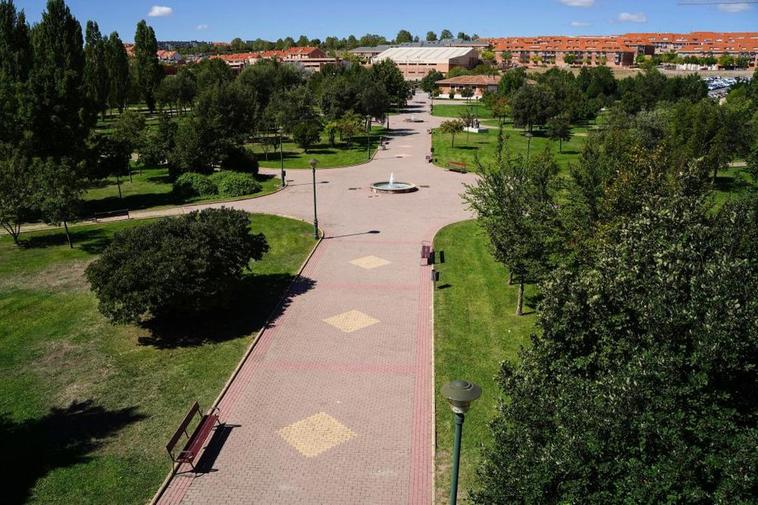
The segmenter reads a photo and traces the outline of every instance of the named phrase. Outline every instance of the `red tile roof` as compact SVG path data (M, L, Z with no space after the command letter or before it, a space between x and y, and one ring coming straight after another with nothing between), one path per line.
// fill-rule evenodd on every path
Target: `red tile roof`
M458 76L451 78L437 81L436 84L441 85L449 85L478 86L498 85L500 81L500 76L472 75L465 75L463 76Z

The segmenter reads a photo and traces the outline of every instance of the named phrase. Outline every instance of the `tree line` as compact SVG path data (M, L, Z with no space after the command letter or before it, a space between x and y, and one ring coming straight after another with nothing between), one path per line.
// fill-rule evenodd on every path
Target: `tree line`
M757 290L758 196L755 189L720 206L714 198L714 175L736 157L754 158L758 141L758 79L735 88L722 106L706 97L695 101L687 80L660 85L657 75L651 74L619 83L603 127L589 137L578 162L562 177L549 149L529 160L509 156L503 139L495 163L480 167L481 180L467 189L466 198L490 240L494 257L508 268L520 287L516 313L522 314L524 281L539 283L538 327L517 364L504 362L498 375L503 400L492 424L493 442L486 450L473 502L490 504L660 502L705 503L750 503L757 484L754 468L758 435L754 420L758 405L753 393L758 345ZM659 91L656 99L644 95L651 84ZM676 101L665 100L668 92L681 94Z
M40 218L52 225L63 225L68 238L68 223L79 216L83 193L92 181L115 175L120 194L120 177L131 176L130 161L135 153L142 166L167 166L173 179L186 172L208 173L217 168L257 172L257 159L244 145L257 139L267 146L290 137L306 150L319 141L324 130L333 144L337 134L348 141L369 127L371 118L383 119L390 108L405 105L410 89L398 68L390 61L366 69L360 66L328 67L312 76L292 65L264 60L237 75L221 60L211 59L181 68L171 76L158 62L155 31L142 20L137 24L133 58L129 58L117 32L103 37L96 22L88 21L84 32L63 0L49 0L40 22L32 27L11 0L0 0L0 96L4 105L0 112L0 223L18 244L22 223ZM120 113L109 130L97 131L97 121L116 109ZM147 125L145 113L129 106L143 104L150 113L157 114L157 124Z

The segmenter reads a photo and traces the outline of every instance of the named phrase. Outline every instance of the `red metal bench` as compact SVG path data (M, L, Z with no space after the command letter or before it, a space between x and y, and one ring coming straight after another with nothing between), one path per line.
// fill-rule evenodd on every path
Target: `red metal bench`
M423 262L422 265L428 265L431 257L432 251L431 245L427 242L422 242L420 257Z
M466 173L468 172L467 165L466 163L462 162L448 161L447 166L448 170L460 173Z
M186 415L179 427L166 446L169 455L174 463L189 463L194 470L194 461L204 445L215 425L220 425L219 418L220 410L216 407L206 414L202 414L199 403L195 402ZM186 438L186 442L180 452L175 457L174 450L176 446L182 438ZM195 417L199 417L200 421L190 436L188 429Z

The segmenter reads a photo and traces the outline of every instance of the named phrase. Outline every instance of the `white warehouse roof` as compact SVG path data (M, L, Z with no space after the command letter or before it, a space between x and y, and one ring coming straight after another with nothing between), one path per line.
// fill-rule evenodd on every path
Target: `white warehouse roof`
M476 53L476 49L469 47L394 47L386 50L375 57L374 61L389 59L399 63L404 62L412 63L416 62L433 63L448 63L450 60L469 56Z

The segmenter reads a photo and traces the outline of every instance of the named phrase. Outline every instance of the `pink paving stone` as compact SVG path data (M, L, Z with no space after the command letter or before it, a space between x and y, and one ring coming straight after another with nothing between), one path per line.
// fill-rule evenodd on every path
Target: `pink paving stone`
M473 176L449 173L424 162L431 145L426 130L440 122L425 112L413 112L422 123L405 123L406 114L392 117L392 127L403 130L371 163L351 168L319 171L316 178L329 184L318 184L319 221L327 236L303 271L303 281L296 284L286 310L267 328L220 403L223 421L232 428L214 463L212 472L202 474L184 473L173 477L159 504L431 504L433 489L433 355L431 266L419 266L420 245L444 225L471 217L460 199L464 183L473 182ZM288 176L295 181L285 191L263 198L226 204L249 211L312 219L312 187L308 171L290 170ZM415 193L400 195L374 195L367 189L372 182L386 180L392 171L396 179L430 186ZM326 423L313 429L314 433L340 440L333 446L316 441L306 457L279 433L307 436L301 428L317 421ZM380 321L347 334L324 322L325 318L355 310ZM349 263L371 255L387 260L390 264L368 270ZM421 94L413 101L429 109ZM331 425L333 418L345 429Z

